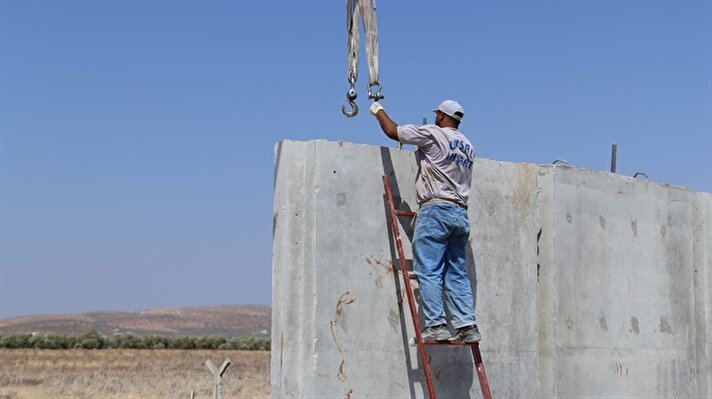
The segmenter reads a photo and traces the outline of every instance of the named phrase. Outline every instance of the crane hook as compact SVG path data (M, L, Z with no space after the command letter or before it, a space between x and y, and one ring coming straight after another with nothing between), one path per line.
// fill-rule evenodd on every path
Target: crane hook
M350 118L356 116L358 113L358 108L357 104L353 101L348 99L348 103L351 108L351 112L346 110L346 106L345 104L341 106L342 112L345 116Z
M348 103L351 108L350 112L346 110L346 105L341 105L342 112L345 116L350 118L356 116L358 113L358 107L354 100L357 98L357 94L352 82L351 87L347 93L346 97Z

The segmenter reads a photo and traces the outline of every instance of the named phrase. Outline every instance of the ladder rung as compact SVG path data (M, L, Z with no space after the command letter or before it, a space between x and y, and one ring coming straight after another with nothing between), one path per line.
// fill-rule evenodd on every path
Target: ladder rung
M411 271L409 271L408 274L409 279L415 279L417 278L415 273Z
M479 345L479 342L471 343L467 343L463 340L451 341L439 341L429 340L425 340L424 339L423 344L428 345L437 345L458 346L475 346Z
M416 212L408 211L396 210L395 212L396 216L413 217L416 215Z

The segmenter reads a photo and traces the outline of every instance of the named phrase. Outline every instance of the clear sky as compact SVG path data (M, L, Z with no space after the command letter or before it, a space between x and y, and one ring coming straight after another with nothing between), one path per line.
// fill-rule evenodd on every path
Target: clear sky
M339 111L347 89L345 1L0 1L0 318L31 314L112 310L135 311L154 307L271 303L271 242L274 144L283 139L300 140L323 139L392 146L369 114L366 98L367 66L362 58L358 87L361 115L348 120ZM383 105L397 123L418 122L445 97L459 100L467 114L461 127L477 147L477 156L499 160L540 163L566 158L573 166L608 170L611 144L618 144L618 173L630 175L642 170L654 181L685 186L696 191L712 191L712 4L708 1L377 1Z

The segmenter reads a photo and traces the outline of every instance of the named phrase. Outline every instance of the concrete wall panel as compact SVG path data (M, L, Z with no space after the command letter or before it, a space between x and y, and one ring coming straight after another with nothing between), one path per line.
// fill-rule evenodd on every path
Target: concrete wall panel
M570 168L476 160L469 210L472 230L468 269L476 295L478 323L483 334L481 347L494 397L707 397L710 391L710 309L711 195L602 172ZM399 208L417 210L413 183L417 167L412 151L323 141L301 142L283 141L276 146L273 263L272 397L365 397L420 398L427 396L419 359L414 346L408 345L413 333L386 214L381 175L390 176ZM480 397L480 390L467 348L429 348L438 397ZM411 261L409 219L401 219L400 223L407 261Z
M537 191L538 169L535 165L506 163L489 160L477 159L473 175L473 190L470 200L469 213L472 229L471 241L474 249L474 257L470 257L476 266L476 272L469 275L477 278L477 302L478 324L483 335L482 351L494 397L536 397L538 390L538 349L536 297L537 293L537 238L539 227L537 212Z
M556 232L553 244L554 265L557 276L556 335L558 353L556 367L557 394L566 397L584 394L598 396L690 397L697 392L694 370L695 329L692 248L692 207L682 189L616 176L608 173L568 168L553 168L555 199L553 210ZM650 376L655 376L656 383L651 383Z
M274 257L272 383L273 397L424 397L425 385L417 354L409 342L414 335L397 268L395 247L390 237L381 178L384 173L390 176L399 208L416 210L414 182L417 167L412 151L319 141L303 143L284 141L276 147ZM477 160L475 178L479 183L473 194L470 217L473 222L469 269L478 300L478 316L485 339L497 340L498 345L483 345L483 352L493 392L500 397L535 396L537 387L537 348L535 303L532 299L536 294L536 206L536 167ZM436 391L444 397L478 397L480 390L469 352L466 348L430 348L431 368L435 377ZM401 226L407 260L411 261L409 220L402 219ZM498 225L497 229L486 229L485 225ZM480 285L474 281L476 274L480 275Z
M313 187L314 159L306 143L295 143L286 147L281 143L275 148L275 172L273 238L273 276L272 291L273 295L272 330L271 382L273 395L277 393L277 397L298 397L307 392L311 392L314 381L312 373L312 354L315 350L313 340L314 308L311 304L311 298L315 290L313 268L304 266L313 264L314 246L314 210L313 198L303 187ZM285 269L275 265L286 265Z
M706 193L695 193L693 203L693 253L697 335L696 340L697 365L696 369L699 397L712 397L712 221L712 194Z

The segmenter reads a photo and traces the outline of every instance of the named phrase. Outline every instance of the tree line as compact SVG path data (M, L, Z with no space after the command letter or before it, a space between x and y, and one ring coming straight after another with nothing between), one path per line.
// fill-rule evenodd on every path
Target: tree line
M16 349L21 348L52 349L187 349L204 349L270 350L270 340L266 338L243 337L229 338L218 336L201 336L197 337L183 336L171 337L150 335L146 336L138 336L127 333L120 333L105 337L95 330L93 330L82 335L60 334L41 334L35 333L4 335L0 335L0 348Z

